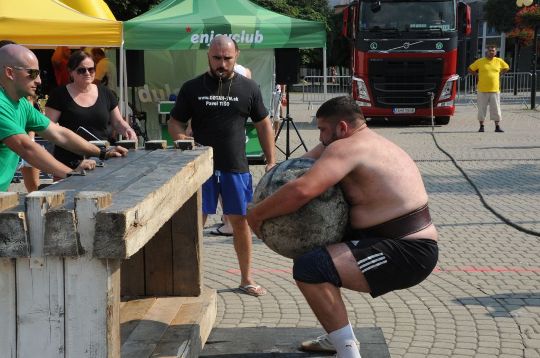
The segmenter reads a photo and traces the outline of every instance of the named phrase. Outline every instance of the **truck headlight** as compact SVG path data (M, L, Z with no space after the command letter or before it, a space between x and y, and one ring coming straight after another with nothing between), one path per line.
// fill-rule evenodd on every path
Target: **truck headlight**
M442 89L439 99L439 101L441 101L450 98L452 94L453 85L455 81L459 80L459 75L452 75L446 82Z
M355 77L353 77L353 81L355 81L357 86L357 91L358 99L368 101L370 101L369 93L368 92L367 87L363 79Z

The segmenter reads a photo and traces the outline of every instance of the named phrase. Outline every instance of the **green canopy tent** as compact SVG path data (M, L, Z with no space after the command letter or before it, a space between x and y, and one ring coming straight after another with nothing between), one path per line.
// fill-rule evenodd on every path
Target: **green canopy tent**
M271 11L254 4L247 0L167 0L145 13L124 23L124 40L126 49L140 49L144 50L157 49L179 50L192 49L206 49L209 41L217 34L228 34L238 43L240 49L254 48L324 48L326 41L326 32L323 24L319 22L309 21L289 17Z
M124 47L129 50L150 50L145 52L146 73L152 72L151 79L146 83L149 85L139 91L139 98L156 100L156 94L174 93L174 87L197 74L203 72L207 65L206 54L209 42L218 34L226 34L235 40L241 50L240 62L251 69L255 80L260 84L263 94L272 92L274 79L274 58L272 48L323 48L323 62L326 69L326 31L323 23L293 18L276 13L254 4L247 0L165 0L147 12L124 23ZM152 111L149 105L145 107L146 112ZM164 54L155 50L168 50Z

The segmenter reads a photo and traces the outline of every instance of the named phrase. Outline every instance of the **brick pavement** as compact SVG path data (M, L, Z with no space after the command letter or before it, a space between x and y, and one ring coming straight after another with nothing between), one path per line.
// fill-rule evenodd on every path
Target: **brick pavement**
M344 290L344 299L349 310L351 323L358 327L381 327L393 357L540 357L540 238L519 231L504 223L482 204L471 185L449 159L435 146L429 126L384 126L371 124L372 128L402 146L417 161L429 193L432 215L440 233L440 260L434 273L425 281L412 289L397 291L376 299L367 295ZM478 126L474 106L462 106L449 125L435 128L435 137L440 146L454 157L493 209L511 221L528 229L540 232L540 113L516 107L503 107L505 134L493 133L493 122L486 123L486 133L477 133ZM317 327L318 323L292 280L291 274L292 262L272 252L260 240L254 239L253 266L256 280L270 291L265 297L255 298L235 292L239 276L231 238L206 235L204 243L206 284L219 292L217 327ZM318 144L318 131L310 120L315 110L303 105L295 105L290 110L308 147ZM252 167L255 183L262 174L262 167ZM210 226L217 222L217 216L208 221ZM291 142L299 144L293 132ZM301 155L304 150L298 150L292 157Z

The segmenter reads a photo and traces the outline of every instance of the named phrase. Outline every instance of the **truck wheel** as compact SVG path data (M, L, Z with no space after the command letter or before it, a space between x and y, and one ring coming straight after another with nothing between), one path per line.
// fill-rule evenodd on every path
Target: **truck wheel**
M450 120L450 116L438 116L440 117L435 117L435 123L439 125L446 125L448 124Z

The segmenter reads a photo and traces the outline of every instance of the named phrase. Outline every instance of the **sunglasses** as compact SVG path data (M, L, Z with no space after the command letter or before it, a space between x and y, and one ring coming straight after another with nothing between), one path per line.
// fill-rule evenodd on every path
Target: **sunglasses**
M40 71L39 69L25 68L17 66L8 66L18 70L25 70L27 73L29 78L33 80L40 76Z
M96 69L95 67L80 67L76 69L77 74L82 75L84 75L87 71L90 74L94 74Z

